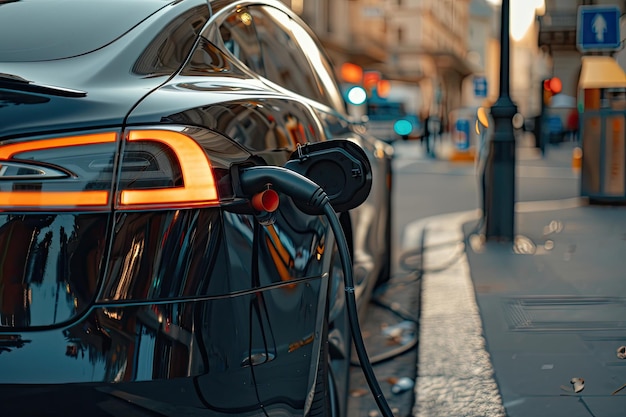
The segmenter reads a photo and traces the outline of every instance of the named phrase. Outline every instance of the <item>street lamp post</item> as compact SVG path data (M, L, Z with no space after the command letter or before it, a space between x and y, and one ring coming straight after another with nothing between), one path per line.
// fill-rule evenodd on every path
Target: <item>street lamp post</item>
M491 112L494 122L494 132L489 145L489 151L485 167L485 174L486 186L484 203L485 217L485 236L486 240L512 241L514 237L515 171L515 141L513 123L513 117L518 111L510 96L510 0L502 0L501 12L500 37L501 50L500 63L499 97L491 108Z

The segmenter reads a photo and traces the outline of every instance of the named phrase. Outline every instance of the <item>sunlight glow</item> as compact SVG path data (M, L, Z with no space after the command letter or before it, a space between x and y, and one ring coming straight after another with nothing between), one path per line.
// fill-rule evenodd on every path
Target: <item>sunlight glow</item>
M544 0L510 0L510 10L511 18L510 22L511 26L511 35L515 41L522 40L532 25L536 14L542 15L545 10L545 4ZM495 5L500 5L502 0L488 0L488 2Z

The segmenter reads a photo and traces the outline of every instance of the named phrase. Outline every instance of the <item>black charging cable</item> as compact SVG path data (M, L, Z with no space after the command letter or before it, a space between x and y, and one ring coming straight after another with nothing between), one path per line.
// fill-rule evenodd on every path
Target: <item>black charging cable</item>
M357 308L350 255L346 239L337 216L329 202L323 206L324 212L328 218L332 229L336 237L341 261L344 272L344 285L346 293L346 305L351 331L356 352L363 372L369 387L383 417L393 417L393 414L384 396L376 378L365 347L360 328L358 317Z
M327 218L335 236L344 275L344 284L346 295L346 305L351 332L355 349L363 372L371 392L383 417L393 417L393 414L382 392L375 375L366 350L359 325L351 259L348 244L338 217L322 187L298 173L286 168L271 166L258 166L240 169L239 176L241 191L246 195L250 196L266 188L269 183L277 191L282 192L302 204L312 213L324 214Z

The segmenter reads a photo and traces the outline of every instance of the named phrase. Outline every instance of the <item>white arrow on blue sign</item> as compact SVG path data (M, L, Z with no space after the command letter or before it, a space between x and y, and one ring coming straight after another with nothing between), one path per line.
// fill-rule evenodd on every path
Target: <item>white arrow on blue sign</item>
M614 50L618 49L621 45L619 20L621 12L618 6L600 5L588 5L586 6L579 6L578 11L577 34L577 44L579 49L584 52L591 51Z

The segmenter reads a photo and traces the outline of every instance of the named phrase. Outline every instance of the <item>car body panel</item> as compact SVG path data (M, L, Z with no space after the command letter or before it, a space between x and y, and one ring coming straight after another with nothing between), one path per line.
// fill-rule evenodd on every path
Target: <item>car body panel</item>
M260 2L252 0L215 0L211 2L214 13L203 35L252 72L260 76L264 83L275 90L295 96L312 106L322 121L326 136L332 139L347 139L357 143L366 150L373 172L373 183L371 192L364 204L349 212L354 233L349 238L353 245L352 249L357 297L360 315L364 315L370 295L375 286L384 284L390 277L390 260L391 196L392 179L391 166L394 148L368 134L364 125L347 115L345 105L330 61L314 34L301 19L280 2L272 0ZM270 32L283 39L281 49L274 46L268 51L265 40ZM247 19L252 23L240 23Z
M41 128L51 132L57 129L66 130L104 126L119 126L136 103L167 80L184 63L197 35L193 33L194 25L202 26L208 17L208 9L206 3L199 1L179 18L167 26L166 37L161 34L161 25L179 15L171 6L163 10L164 1L151 2L161 7L160 13L154 14L112 42L101 47L101 41L93 41L94 52L81 54L64 59L48 59L44 52L41 58L25 65L21 62L14 62L13 50L8 48L4 55L0 77L0 88L7 86L0 97L4 120L11 121L0 126L3 137L12 137L20 134L35 133ZM14 14L4 12L8 8L23 7L22 15L30 15L29 2L1 4L0 30L10 31L15 26L10 19ZM100 2L91 4L87 11L83 10L83 15L92 16L98 9L104 13L119 14L120 4ZM30 41L32 45L23 45L35 51L39 50L37 31L31 31ZM83 97L63 94L64 88L85 93ZM4 76L18 77L26 82L8 84ZM37 94L36 86L50 86L58 92L43 90L43 94ZM29 104L29 118L21 117L23 104ZM65 37L53 33L56 43L67 43ZM3 39L13 39L13 34L5 33ZM34 1L34 7L44 2ZM62 9L57 6L55 16ZM204 19L200 12L204 9Z
M3 39L10 39L10 42L4 42L0 47L0 54L5 62L49 61L87 54L114 42L142 21L166 7L172 2L164 0L148 1L144 0L130 3L123 1L112 0L109 7L102 7L97 4L88 4L79 2L72 4L73 14L58 13L58 5L46 1L31 0L20 2L7 2L2 7L2 20L7 23L2 25L0 31ZM25 14L31 16L27 25L9 25L8 23L22 19ZM44 37L40 36L41 31L33 31L32 27L44 27L48 36ZM75 32L82 33L81 37L76 37ZM81 16L80 21L74 16ZM74 31L66 29L75 27ZM200 0L196 4L203 4ZM124 12L119 13L121 7ZM115 24L110 23L114 20Z
M283 166L300 144L344 137L366 148L378 176L390 157L386 151L359 133L334 108L338 100L319 103L260 78L201 33L211 33L210 8L205 0L142 1L100 33L64 48L54 40L67 41L67 33L50 35L39 52L32 39L46 31L76 25L76 31L93 20L93 31L122 8L121 2L95 1L72 10L73 0L67 0L47 9L51 17L61 13L65 18L48 26L45 19L14 45L20 49L0 48L0 290L0 397L9 415L91 415L98 416L155 415L307 415L315 393L327 319L340 315L345 302L334 236L325 217L302 213L290 196L281 192L276 212L256 212L238 189L236 172L240 166ZM386 188L377 188L364 211L353 211L355 265L371 265L359 278L359 284L369 289L382 253L375 204ZM39 0L0 4L0 33L8 31L41 4ZM197 196L186 187L206 183L211 197ZM152 196L135 204L128 196ZM370 256L371 247L377 247L375 259ZM185 191L185 200L173 198Z

